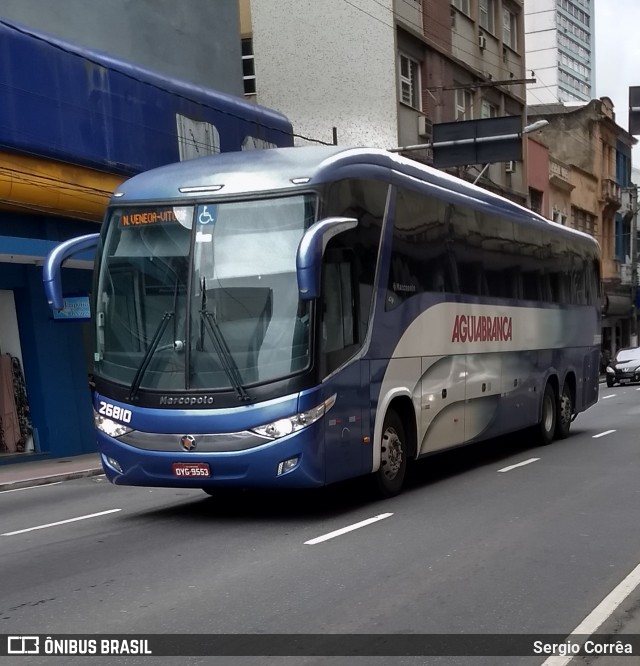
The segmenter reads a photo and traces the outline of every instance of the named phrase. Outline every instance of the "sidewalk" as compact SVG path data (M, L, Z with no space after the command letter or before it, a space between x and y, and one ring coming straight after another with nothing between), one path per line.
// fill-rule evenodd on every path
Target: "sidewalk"
M40 485L71 479L98 475L104 473L98 452L84 455L56 459L19 462L0 466L0 492L29 486Z

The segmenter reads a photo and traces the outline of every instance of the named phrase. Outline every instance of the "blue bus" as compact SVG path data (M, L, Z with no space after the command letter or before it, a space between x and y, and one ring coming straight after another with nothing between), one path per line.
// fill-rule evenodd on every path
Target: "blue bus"
M400 492L409 462L429 454L527 428L533 430L543 445L568 436L572 419L598 399L600 334L600 265L598 244L592 237L552 222L512 202L436 170L383 150L331 147L278 148L213 156L158 168L127 180L113 196L99 238L88 236L62 244L48 258L43 275L50 305L61 307L60 265L66 256L98 243L91 314L95 331L94 405L99 449L107 477L115 484L201 488L210 494L223 487L299 488L320 486L367 474L383 497Z

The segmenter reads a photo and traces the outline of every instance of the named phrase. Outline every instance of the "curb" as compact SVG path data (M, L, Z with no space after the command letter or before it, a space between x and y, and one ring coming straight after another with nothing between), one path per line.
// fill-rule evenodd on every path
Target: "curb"
M0 482L0 492L8 490L17 489L34 486L44 485L61 481L88 477L100 475L104 473L103 467L99 467L58 474L19 480L20 481L14 481Z

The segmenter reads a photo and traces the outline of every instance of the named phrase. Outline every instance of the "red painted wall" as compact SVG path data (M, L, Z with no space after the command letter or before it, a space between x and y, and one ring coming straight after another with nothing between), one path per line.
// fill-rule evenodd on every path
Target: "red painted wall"
M543 192L543 199L542 212L545 217L549 217L549 155L548 148L531 137L527 137L527 163L528 187Z

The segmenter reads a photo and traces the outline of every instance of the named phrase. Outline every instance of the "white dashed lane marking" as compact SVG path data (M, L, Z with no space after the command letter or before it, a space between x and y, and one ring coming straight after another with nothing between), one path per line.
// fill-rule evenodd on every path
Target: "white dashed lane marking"
M15 531L0 534L0 536L12 536L32 531L44 529L65 524L79 521L101 516L121 511L121 509L113 509L91 514L51 523L37 526Z
M394 515L391 513L385 513L359 522L315 538L305 542L305 545L314 545L342 535L349 532L356 530Z
M532 458L522 462L499 469L498 472L507 472L512 470L516 468L524 466L540 460L540 458Z

